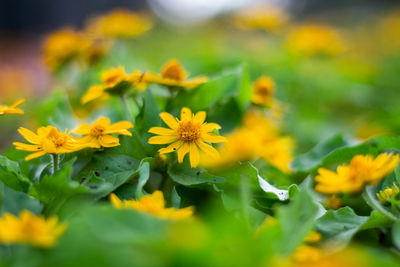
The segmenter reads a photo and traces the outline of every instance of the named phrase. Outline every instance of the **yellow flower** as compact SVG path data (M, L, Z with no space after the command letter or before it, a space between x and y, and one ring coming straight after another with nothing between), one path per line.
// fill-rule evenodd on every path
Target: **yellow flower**
M127 121L122 121L112 124L108 118L101 117L91 125L84 123L80 124L72 133L83 135L85 136L81 138L78 141L88 147L94 148L107 147L112 147L120 145L119 139L111 135L112 134L126 135L131 136L132 134L127 130L133 127L133 124Z
M213 158L218 158L219 154L216 149L205 143L216 143L225 142L226 138L221 136L215 135L209 132L222 127L215 123L205 123L206 116L206 112L202 111L199 112L194 115L189 108L182 108L181 113L181 119L174 118L171 114L164 112L159 115L165 123L171 128L153 127L148 131L151 133L161 135L152 137L148 141L149 144L164 144L173 143L165 148L160 149L159 152L162 154L178 151L178 160L181 164L186 154L189 153L190 157L190 164L192 168L197 167L200 159L199 148Z
M59 224L56 216L47 219L33 214L27 210L23 210L18 217L15 216L9 213L5 213L1 219L0 217L0 242L7 244L27 244L39 247L50 247L54 246L56 241L66 230L66 223Z
M400 10L396 9L388 14L382 18L380 22L378 31L380 35L378 37L383 43L384 49L380 49L386 52L394 52L400 50Z
M283 26L288 22L289 18L288 14L282 9L276 6L270 5L256 5L245 9L239 12L235 15L233 19L234 25L238 28L243 30L256 29L262 29L268 31L275 31Z
M351 267L368 266L364 254L361 250L350 247L345 248L345 249L338 252L333 253L329 253L329 251L307 245L300 245L293 254L291 258L290 266L295 267L335 267L339 266L344 267Z
M25 99L21 99L17 101L12 105L11 106L1 105L0 103L0 115L13 114L24 114L24 111L16 107L25 102Z
M321 234L315 231L311 231L305 238L304 241L308 243L316 243L320 241L322 237Z
M101 72L101 81L104 83L91 86L82 98L81 103L85 104L96 99L103 97L114 92L121 92L119 91L125 89L129 86L134 86L138 90L142 90L146 89L150 81L154 79L155 74L149 73L144 73L140 71L134 71L132 74L128 75L125 71L124 67L120 66L109 70ZM122 89L119 86L125 84Z
M373 137L390 133L390 131L383 126L378 124L370 123L364 123L357 125L357 126L355 130L355 136L360 139L365 140L369 139Z
M223 146L221 150L221 158L214 160L206 159L201 163L208 167L219 167L230 166L240 161L245 161L258 158L262 158L266 160L276 167L285 172L290 172L289 164L292 158L293 141L291 137L285 136L280 136L278 125L263 115L253 112L251 112L246 114L243 127L236 129L234 132L227 136L227 141Z
M53 33L46 38L43 47L44 57L44 61L47 66L52 70L54 70L67 61L77 55L89 45L88 41L81 35L73 29L69 28L65 28Z
M169 60L163 67L161 73L161 77L155 77L154 82L169 86L174 86L188 88L193 88L198 86L206 82L207 82L208 78L204 76L199 76L194 78L186 79L190 75L184 69L182 65L176 60Z
M13 145L16 146L16 149L25 151L34 152L26 157L25 160L30 160L35 158L40 157L46 154L61 154L74 152L78 150L85 148L75 140L76 139L68 135L66 129L65 133L59 131L53 126L47 126L38 128L36 134L26 128L20 127L18 131L25 139L32 144L27 144L18 142L14 142Z
M289 37L287 44L288 50L294 54L299 55L311 56L318 55L329 55L327 56L335 55L341 52L344 48L343 42L338 32L334 29L328 26L315 24L311 24L309 25L304 25L297 28L293 31Z
M318 183L315 188L318 192L327 194L344 193L353 193L361 191L365 184L375 185L385 176L393 171L397 164L399 159L399 155L393 155L393 153L388 154L386 153L382 153L374 159L372 155L356 155L351 161L349 165L344 164L338 167L336 172L323 168L318 169L318 174L315 178L316 182Z
M91 28L96 30L99 34L110 37L117 37L128 38L137 36L142 34L152 28L152 22L146 15L134 13L128 10L122 9L116 9L101 17L92 20Z
M264 77L264 76L259 78L254 82L253 86L253 90L252 101L253 103L265 106L269 106L272 104L273 100L273 96L275 89L275 82L269 77Z
M340 198L339 198L335 195L330 195L325 201L326 206L331 209L336 210L342 207L342 202Z
M378 198L382 204L385 204L389 199L394 198L399 194L400 190L398 186L394 183L393 184L392 188L386 188L386 189L382 191L382 190L378 193L376 194Z
M180 209L170 208L166 208L163 193L160 191L156 191L152 193L154 194L144 196L139 200L125 200L121 201L113 192L110 196L110 201L115 208L122 209L122 208L129 209L133 209L142 212L151 214L157 217L166 219L175 220L187 219L192 217L194 212L194 207L192 206Z

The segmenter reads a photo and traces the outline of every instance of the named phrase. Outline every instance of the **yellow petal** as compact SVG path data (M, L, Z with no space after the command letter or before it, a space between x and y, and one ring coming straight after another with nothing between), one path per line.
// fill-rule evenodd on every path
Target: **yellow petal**
M122 206L122 201L115 195L117 194L111 193L109 197L110 199L111 204L115 207L117 208L121 208Z
M202 137L203 141L210 143L214 143L227 142L227 139L225 137L212 134L203 134Z
M18 142L14 142L13 145L16 146L16 149L25 151L29 151L34 152L39 150L41 148L37 145L32 145Z
M77 134L85 135L89 134L92 127L88 124L87 123L83 123L81 124L75 129L70 132Z
M100 117L95 123L99 124L105 127L106 128L108 128L111 124L111 122L109 118L104 117Z
M197 111L196 115L195 115L193 120L196 122L200 123L198 124L203 124L204 120L205 122L206 116L206 112L202 111L198 112Z
M33 153L25 157L25 160L28 161L35 158L40 157L46 154L46 152L44 151L40 151Z
M106 147L112 147L120 145L119 140L119 139L113 136L109 135L103 135L98 137L98 140L101 145L101 146Z
M117 122L113 124L109 127L109 130L116 130L129 129L134 127L132 123L128 121L119 121L121 122Z
M204 143L205 142L198 141L197 144L201 150L208 154L209 155L214 158L219 158L219 152L213 147L209 145Z
M176 136L155 136L150 138L149 137L148 143L151 144L166 144L174 142L178 140L178 137Z
M178 126L178 123L176 119L170 114L166 112L162 112L160 115L161 119L172 129L176 130Z
M196 168L199 162L200 158L199 151L197 145L193 142L191 143L190 144L189 152L190 154L190 164L192 168Z
M21 99L17 101L12 105L11 104L10 108L15 108L26 101L26 99Z
M181 163L182 163L185 156L189 151L190 150L190 146L189 143L185 142L178 151L178 162Z
M105 88L103 85L92 85L84 95L81 100L82 104L85 104L91 101L101 97L104 94Z
M175 135L176 133L176 131L166 128L162 127L161 127L153 127L147 132L160 135Z
M203 125L202 126L201 130L203 133L207 133L215 129L221 129L221 126L219 124L215 123L207 123Z
M33 132L25 128L21 127L18 130L19 133L28 141L33 144L39 144L41 140L38 135L37 135Z
M164 154L176 151L180 148L183 142L184 141L177 141L165 148L162 148L157 151L161 154Z
M192 119L192 113L190 109L185 107L181 109L181 121L188 121Z

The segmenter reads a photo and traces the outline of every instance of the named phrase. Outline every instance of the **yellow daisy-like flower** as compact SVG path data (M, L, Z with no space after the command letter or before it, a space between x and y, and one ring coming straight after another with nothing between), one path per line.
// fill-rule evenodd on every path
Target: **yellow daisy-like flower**
M394 183L393 184L392 188L386 188L384 191L380 190L379 193L376 194L379 200L382 204L385 204L389 199L394 198L400 193L400 190L398 186Z
M80 124L76 129L70 132L77 134L84 135L84 137L80 138L79 142L89 147L93 148L108 147L112 147L120 145L119 139L110 134L114 134L132 136L132 134L127 130L133 127L133 124L127 121L122 121L112 124L109 118L101 117L91 125L84 123Z
M165 208L165 202L163 194L161 191L156 191L152 193L154 194L144 196L139 200L125 200L121 201L113 192L110 196L110 201L114 207L121 209L123 208L128 209L133 209L142 212L151 214L157 217L166 219L175 220L187 219L192 217L194 212L194 207L192 206L180 209L170 208Z
M146 16L142 14L135 13L125 9L116 9L103 16L91 21L97 26L95 26L101 34L110 37L118 37L127 38L134 37L140 35L152 28L152 21Z
M393 153L382 153L374 159L372 155L356 155L351 161L349 165L344 164L338 167L336 172L323 168L318 169L318 174L314 179L318 183L315 188L318 192L326 194L345 193L353 193L361 191L366 184L374 185L378 183L383 177L392 172L397 165L399 160L399 154L393 155Z
M337 31L329 26L316 24L312 24L308 25L304 25L297 28L293 31L289 37L287 44L287 49L294 54L299 55L309 56L320 55L325 55L332 56L337 54L344 50L344 46L341 37Z
M126 74L124 67L120 66L109 70L101 72L101 81L104 83L91 86L81 99L81 103L85 104L96 99L98 99L107 95L113 93L114 90L120 90L119 86L124 83L128 85L122 89L126 89L128 86L132 86L138 90L142 90L146 89L148 85L151 81L155 79L156 75L152 73L141 72L137 70L130 74Z
M227 142L222 147L221 151L221 156L218 160L213 160L205 158L202 162L206 167L221 167L230 166L237 163L237 162L251 160L257 158L262 158L266 160L276 167L285 172L290 172L289 164L292 159L292 153L294 142L292 138L288 136L280 136L278 125L273 121L263 115L253 112L246 114L243 127L237 129L227 136Z
M27 144L18 142L14 142L13 145L16 146L16 149L25 151L34 152L26 157L25 160L30 160L35 158L40 157L46 154L61 154L74 152L84 148L83 145L78 143L76 139L68 135L66 129L65 133L58 131L56 127L52 126L38 128L36 133L33 132L25 128L20 127L18 131L25 139L32 144Z
M25 102L25 99L21 99L17 101L12 105L11 106L1 105L0 103L0 117L1 115L12 114L24 114L24 111L16 107Z
M56 216L46 219L41 216L36 216L27 210L23 210L18 217L6 212L0 220L0 243L9 244L27 244L39 247L50 247L54 246L56 241L66 230L66 224L63 223L59 224Z
M275 31L283 26L288 22L289 18L288 14L282 9L277 6L269 5L260 5L258 4L242 10L234 15L233 21L235 26L240 29L245 30L258 29L262 29L268 31Z
M189 153L190 159L190 164L192 168L197 167L200 159L199 148L213 158L218 158L219 154L217 150L207 143L215 143L226 142L226 138L211 133L209 133L215 129L222 129L217 123L205 123L206 116L206 112L202 111L199 112L194 115L189 108L182 108L181 113L181 119L174 118L171 114L164 112L159 115L165 123L171 128L153 127L147 132L160 135L152 137L148 140L149 144L172 144L165 148L158 150L162 154L178 151L178 160L181 164L186 154Z
M208 81L208 78L204 76L200 76L188 79L189 73L186 72L183 67L178 61L173 59L167 62L163 67L161 71L161 77L155 77L154 82L165 85L170 86L174 86L186 88L193 88L198 86Z
M253 85L253 89L252 102L256 104L265 106L269 106L272 104L274 95L275 87L275 82L269 77L264 77L264 76L259 78L255 81Z
M57 69L60 65L64 63L68 60L79 54L82 50L86 49L90 44L82 35L73 29L69 28L65 28L60 30L49 35L45 40L43 47L44 57L44 61L47 66L52 70Z

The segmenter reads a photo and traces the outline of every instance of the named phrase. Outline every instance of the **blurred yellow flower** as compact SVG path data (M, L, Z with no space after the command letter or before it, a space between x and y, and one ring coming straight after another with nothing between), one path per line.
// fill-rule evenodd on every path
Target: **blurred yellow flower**
M338 54L344 50L344 45L340 35L334 28L325 25L317 24L308 24L310 25L305 25L295 28L293 32L290 35L287 42L287 49L292 53L296 55L310 56L319 55L325 55L332 56Z
M234 14L233 19L234 25L238 28L244 30L261 29L274 32L289 22L289 16L285 10L277 6L269 5L254 5L244 9Z
M40 157L46 154L61 154L74 152L84 148L83 145L78 143L76 139L68 135L66 129L65 133L58 131L56 127L52 126L47 126L38 128L36 134L26 128L20 127L18 131L25 139L32 144L27 144L18 142L14 142L13 145L16 146L16 149L25 151L34 152L26 157L25 160L30 160L35 158Z
M398 163L399 155L393 155L393 153L382 153L374 159L372 155L356 155L351 161L349 165L343 164L338 167L336 172L323 168L318 169L318 175L314 178L317 183L315 188L318 192L326 194L345 193L355 193L361 191L366 184L374 185L378 183L383 177L392 172Z
M230 166L240 161L251 160L257 158L262 158L266 160L276 167L285 172L290 172L289 164L293 157L292 154L294 143L292 138L287 136L280 136L278 125L264 115L259 114L255 112L250 112L245 115L243 127L237 129L227 136L227 142L221 147L221 158L210 160L206 158L202 163L205 167L219 167Z
M51 34L46 38L43 46L44 60L45 64L49 67L49 69L54 71L61 65L65 63L69 60L76 56L89 46L91 44L82 35L75 30L71 28L65 28Z
M338 252L333 253L329 253L329 251L320 248L307 245L300 245L292 255L291 260L289 266L294 267L338 267L336 266L344 267L357 267L368 266L366 261L364 252L358 249L352 247L348 247Z
M392 188L386 188L384 191L380 190L379 193L376 194L381 203L384 204L390 199L394 198L399 194L400 190L398 186L394 183L393 184Z
M94 148L107 147L112 147L120 145L119 139L110 134L126 135L131 136L132 134L127 130L133 127L133 124L127 121L122 121L112 124L109 118L101 117L91 125L84 123L80 124L77 128L70 132L77 134L84 135L81 139L80 137L78 141L88 147Z
M96 31L100 35L111 37L118 37L127 38L134 37L140 35L152 28L152 22L149 17L145 15L132 12L126 9L116 9L104 15L91 20L89 27Z
M322 237L320 233L315 231L311 231L305 238L304 241L308 243L316 243L320 241Z
M382 18L379 24L379 34L378 38L382 40L384 47L383 51L394 52L400 50L400 10L398 9L391 12Z
M188 79L189 73L186 72L183 67L178 61L173 59L167 62L163 67L161 73L161 77L155 77L154 82L165 85L170 86L174 86L188 88L193 88L198 86L208 81L208 78L204 76L200 76Z
M265 106L269 106L272 104L274 95L275 87L275 82L269 77L265 77L263 76L259 78L253 83L253 88L252 101L253 103Z
M383 126L378 124L370 123L362 123L358 125L357 126L355 130L355 136L360 139L365 140L369 139L373 137L390 133L390 131Z
M325 201L325 205L329 208L335 210L340 209L338 208L342 207L342 202L340 198L335 195L330 195Z
M141 212L148 213L161 218L165 219L176 220L187 219L192 217L194 212L194 207L192 206L180 209L170 208L165 208L165 202L164 197L162 192L157 190L150 195L145 195L139 200L125 200L121 201L113 192L110 196L110 201L115 208L122 209L133 209Z
M50 247L54 246L56 241L66 230L66 224L63 223L59 224L57 217L54 216L46 219L41 216L36 216L27 210L23 210L18 217L6 212L1 219L0 217L0 242L6 244L27 244L39 247Z
M2 105L0 103L0 117L1 115L12 114L24 114L24 111L16 107L25 102L25 99L20 99L10 106Z
M82 103L85 104L96 99L98 99L112 93L118 93L130 86L134 87L138 90L142 90L146 89L148 85L155 75L151 73L144 73L140 71L134 71L132 74L128 75L125 71L124 67L120 66L103 72L101 74L101 81L104 83L91 86L88 90L83 96L81 100ZM121 90L120 85L124 85Z
M206 153L211 157L215 159L219 158L219 154L217 150L207 143L216 143L225 142L227 138L210 133L212 130L221 128L217 123L205 123L206 116L206 112L202 111L199 112L194 115L189 108L182 108L181 113L181 119L174 118L171 114L164 112L159 115L165 123L171 128L153 127L148 131L151 133L161 135L152 137L148 141L149 144L172 144L165 148L160 149L159 152L162 154L178 151L178 160L181 164L186 154L189 153L190 159L190 164L192 168L197 167L200 159L199 149Z

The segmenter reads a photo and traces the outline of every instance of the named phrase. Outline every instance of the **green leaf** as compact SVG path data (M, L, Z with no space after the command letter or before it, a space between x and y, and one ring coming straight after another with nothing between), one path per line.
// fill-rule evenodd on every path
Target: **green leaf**
M316 225L318 230L325 236L331 240L339 245L345 246L351 239L368 220L368 216L358 216L350 207L346 207L334 211L330 210L324 215L316 221Z
M143 188L147 182L150 176L150 161L151 163L153 159L151 158L147 158L143 159L137 171L138 173L139 171L139 177L137 186L136 191L136 198L139 199L144 195Z
M252 84L249 75L248 70L248 66L246 65L242 65L241 68L242 73L240 82L239 89L237 96L237 101L243 112L245 111L251 100L252 96Z
M222 99L232 96L238 97L238 102L243 110L249 102L249 83L250 83L247 71L247 67L239 66L239 67L229 70L224 71L220 74L212 78L211 80L195 89L188 91L181 90L174 100L174 109L180 108L182 105L190 107L193 111L206 110L208 109Z
M392 238L393 242L397 249L400 249L400 221L398 221L393 225L392 230Z
M302 189L295 196L289 205L280 207L277 211L277 216L279 220L282 230L283 235L281 239L282 239L282 246L283 252L288 253L292 252L302 243L304 239L307 235L313 228L315 223L315 219L318 213L318 207L314 202L308 190Z
M360 230L364 230L376 228L385 227L391 227L389 226L393 225L393 220L390 219L377 210L373 210L367 220L360 228Z
M212 184L219 183L223 183L226 181L225 178L213 175L209 173L204 169L199 167L197 168L191 168L186 160L182 163L178 163L176 160L174 163L170 164L167 171L172 180L182 185L190 186L208 183Z
M26 192L27 192L30 186L30 180L22 175L21 172L19 165L17 162L9 160L7 157L0 155L0 179L4 184L17 191Z
M315 146L315 147L308 152L304 154L300 155L293 159L291 166L294 171L310 172L317 167L314 166L320 165L323 158L328 155L333 151L338 148L340 148L348 145L348 142L340 135L335 135L328 139L323 141Z
M42 208L41 204L38 200L31 197L24 193L16 191L6 186L1 182L0 183L1 209L1 213L8 212L18 216L20 212L25 209L30 211L36 214L39 214Z
M349 161L356 155L361 154L365 155L367 154L376 155L387 150L400 150L400 138L398 137L388 135L378 136L379 137L372 138L365 142L354 146L349 146L342 137L336 136L318 145L310 151L295 158L292 163L293 170L301 172L314 172L319 168L323 166L331 166Z

